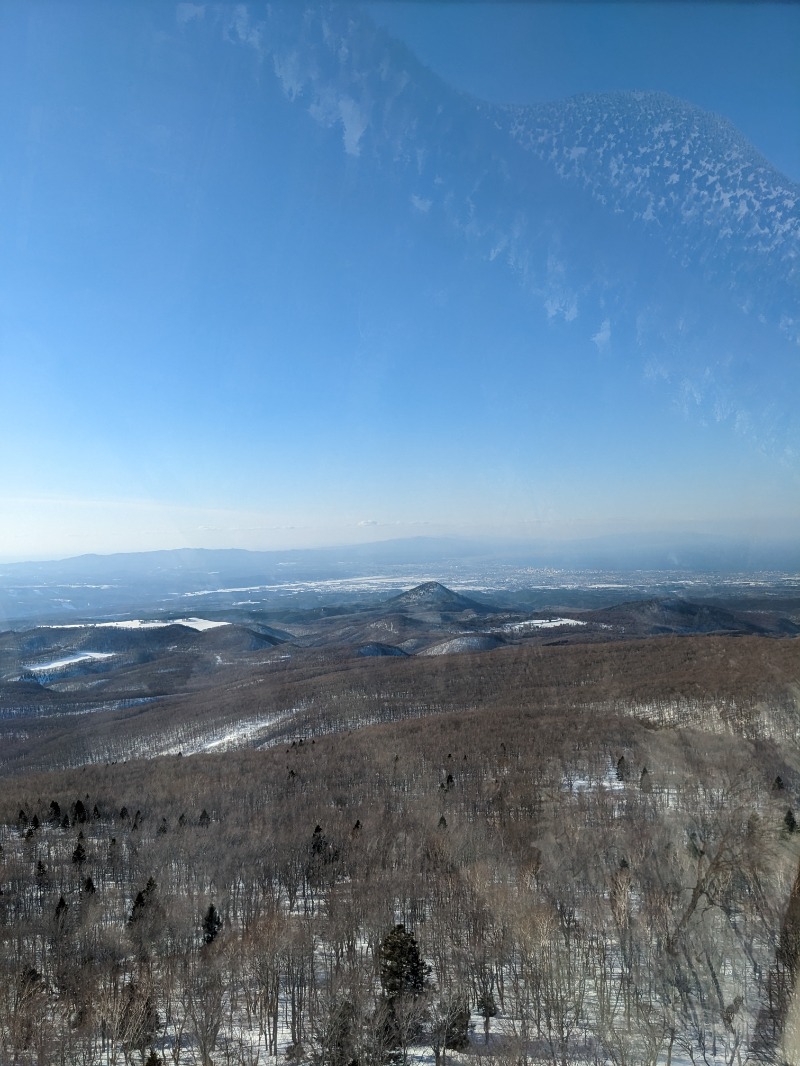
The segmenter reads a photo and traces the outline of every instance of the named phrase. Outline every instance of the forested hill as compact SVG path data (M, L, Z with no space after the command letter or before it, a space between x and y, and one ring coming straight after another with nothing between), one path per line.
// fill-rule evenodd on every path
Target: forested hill
M293 723L294 736L267 748L103 763L0 780L0 1062L65 1062L138 1060L189 1063L383 1063L408 1053L559 1065L568 1061L728 1062L780 1038L797 961L782 929L800 856L796 641L669 637L644 642L505 650L459 659L457 671L434 659L377 660L333 674L321 660L312 686L318 697ZM407 964L416 976L397 985L391 973ZM403 668L421 672L413 690ZM257 684L237 697L259 700ZM218 714L232 712L217 691ZM381 706L384 722L364 723Z

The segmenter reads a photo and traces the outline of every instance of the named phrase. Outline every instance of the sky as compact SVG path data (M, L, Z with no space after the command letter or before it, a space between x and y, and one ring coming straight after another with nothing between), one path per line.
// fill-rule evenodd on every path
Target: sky
M372 16L389 31L406 42L423 61L453 85L492 102L521 104L560 99L581 93L620 90L661 90L730 119L769 160L795 181L800 181L800 9L793 3L720 2L716 0L595 3L572 0L557 2L433 3L381 0L367 5Z
M614 371L575 352L565 332L529 331L530 307L514 278L470 261L454 237L430 232L423 212L399 209L396 190L280 84L255 32L261 5L7 1L0 7L0 370L4 401L0 432L0 562L179 547L292 548L439 534L564 537L669 529L790 535L800 528L798 457L777 456L750 436L690 415L641 373ZM444 81L483 100L524 104L613 89L660 89L727 117L789 178L800 181L800 7L791 4L419 3L366 4L368 13Z

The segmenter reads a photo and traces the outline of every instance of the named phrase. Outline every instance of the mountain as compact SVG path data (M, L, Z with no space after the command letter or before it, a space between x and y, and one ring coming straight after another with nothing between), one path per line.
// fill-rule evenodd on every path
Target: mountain
M163 684L160 675L172 672L172 664L180 662L188 673L203 673L228 661L241 659L254 652L268 652L283 642L270 633L239 625L226 624L198 630L191 625L176 622L139 625L113 624L38 627L32 630L0 633L0 682L23 683L36 682L38 686L84 690L90 700L116 685L123 672L129 687L143 679L142 689L148 692L153 682Z
M789 619L741 610L732 610L713 604L700 604L679 598L657 598L618 605L586 614L586 619L632 635L693 634L800 635L800 627Z
M800 568L800 540L796 537L752 540L741 536L666 532L621 534L572 539L473 537L458 536L397 538L325 548L258 551L238 549L180 549L140 552L84 555L60 559L0 564L0 589L18 592L61 583L62 592L78 584L100 597L116 588L155 585L163 587L212 590L215 584L327 580L356 575L369 575L390 565L432 566L457 560L469 560L485 565L500 561L529 565L605 567L663 569L667 568L716 570L777 569L794 570Z
M700 648L699 641L709 641L702 670L714 668L724 679L742 659L762 670L759 647L781 645L768 653L796 666L800 611L791 578L784 583L719 581L714 593L702 582L688 579L694 600L679 594L641 596L629 585L594 583L603 574L593 573L584 587L539 589L557 603L572 592L570 609L543 608L523 602L493 605L485 582L482 603L437 581L422 581L398 595L343 600L303 611L291 595L262 609L256 606L222 610L219 618L170 618L42 626L0 632L0 765L52 766L166 752L216 750L216 745L239 746L304 735L312 708L319 708L327 730L345 721L385 721L430 703L440 710L453 670L441 670L442 656L458 655L466 694L477 681L495 698L491 672L512 679L518 700L529 701L532 678L550 653L590 657L597 679L611 679L607 664L613 657L637 660L647 640L687 668L680 646ZM796 693L790 693L776 711L796 719ZM513 664L523 659L536 667L520 675ZM480 656L474 676L462 655ZM408 687L417 677L423 698ZM650 679L649 667L641 676L645 689Z
M753 577L756 571L795 572L800 564L797 542L752 543L740 538L663 534L600 537L578 541L509 540L423 537L327 549L262 552L202 550L122 554L0 566L0 629L23 629L35 622L81 623L141 618L166 622L194 615L253 626L257 631L282 641L291 636L284 627L293 621L306 625L309 609L341 612L343 603L386 607L385 595L398 587L421 584L420 579L434 575L446 582L476 589L469 601L434 604L435 596L428 595L428 608L453 612L554 607L601 606L637 595L660 595L680 590L690 574L696 591L700 579L708 595L724 577L756 592ZM401 598L398 625L407 627L411 618L404 608L421 606ZM263 610L279 610L275 618L264 617ZM366 644L382 637L364 633ZM478 589L491 587L489 598Z
M414 612L434 612L442 614L459 614L467 612L477 615L492 613L492 608L454 592L438 582L430 581L421 584L389 600L386 606L392 609Z

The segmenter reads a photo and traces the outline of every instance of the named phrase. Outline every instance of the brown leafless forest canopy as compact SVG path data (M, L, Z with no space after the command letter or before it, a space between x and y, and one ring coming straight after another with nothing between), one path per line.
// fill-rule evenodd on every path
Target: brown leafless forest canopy
M0 1061L19 1063L147 1061L252 1066L286 1056L318 1066L378 1065L426 1047L439 1061L450 1047L513 1062L587 1063L740 1062L753 1053L780 1062L798 964L795 875L798 863L800 642L793 638L685 636L549 647L525 644L474 655L363 659L337 648L310 648L289 658L258 652L215 674L199 674L183 695L89 714L6 717L0 790ZM421 966L418 984L396 990L386 953L410 935ZM227 752L212 739L229 735L242 747Z
M310 737L369 724L456 711L480 710L490 716L499 711L608 712L630 715L655 724L696 724L709 729L730 729L749 737L768 737L795 741L800 671L800 642L790 638L691 636L547 647L524 644L479 654L399 658L358 658L344 649L306 649L286 659L277 648L266 658L258 652L214 673L186 671L185 693L89 713L53 714L46 703L38 714L36 705L20 704L19 686L6 694L7 714L0 721L0 766L7 773L182 751L186 754L223 746L232 733L257 747L300 736ZM42 699L38 688L27 700ZM63 710L68 693L56 707Z

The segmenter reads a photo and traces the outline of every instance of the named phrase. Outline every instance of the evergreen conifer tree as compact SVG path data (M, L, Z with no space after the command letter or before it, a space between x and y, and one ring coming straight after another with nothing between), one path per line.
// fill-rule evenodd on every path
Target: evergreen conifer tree
M204 943L208 945L214 941L221 930L222 926L222 919L213 903L210 903L202 922Z
M416 996L423 993L425 985L425 972L415 937L405 929L404 924L397 924L384 938L380 951L380 980L384 996L390 1000L398 996L409 995Z
M62 893L55 908L54 916L56 928L59 933L63 932L66 922L68 907L68 905Z

